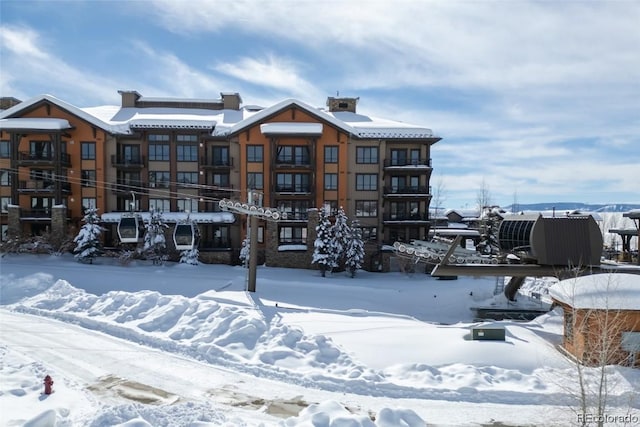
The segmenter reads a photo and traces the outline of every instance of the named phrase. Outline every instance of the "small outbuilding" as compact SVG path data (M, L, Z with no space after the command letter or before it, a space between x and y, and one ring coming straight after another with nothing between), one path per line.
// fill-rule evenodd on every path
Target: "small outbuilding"
M621 273L602 273L563 280L548 289L554 304L561 307L564 313L564 325L563 348L580 362L590 366L599 366L603 364L618 364L627 366L640 367L640 275Z

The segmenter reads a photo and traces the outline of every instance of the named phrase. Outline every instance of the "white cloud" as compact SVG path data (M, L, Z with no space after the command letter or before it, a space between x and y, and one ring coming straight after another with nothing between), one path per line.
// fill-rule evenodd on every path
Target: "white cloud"
M296 61L281 58L272 54L262 58L241 57L236 64L227 62L218 64L213 67L216 71L220 72L251 84L259 85L265 88L272 88L285 93L289 93L296 97L300 97L306 99L322 96L322 92L310 82L301 76L302 68Z

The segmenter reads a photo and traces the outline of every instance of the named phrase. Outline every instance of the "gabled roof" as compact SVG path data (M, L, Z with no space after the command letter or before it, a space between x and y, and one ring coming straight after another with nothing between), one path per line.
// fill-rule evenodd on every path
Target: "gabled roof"
M240 132L258 123L279 112L291 107L296 107L316 117L320 120L327 122L337 128L352 135L356 134L354 129L341 121L321 110L298 100L292 99L287 99L272 106L264 109L256 113L250 117L235 124L229 127L217 126L213 133L215 135L232 135Z
M119 127L115 127L105 122L75 106L59 99L51 95L46 94L38 96L32 98L1 112L0 113L0 119L11 118L17 114L34 106L42 102L48 102L57 106L63 109L85 121L95 126L112 133L122 133Z

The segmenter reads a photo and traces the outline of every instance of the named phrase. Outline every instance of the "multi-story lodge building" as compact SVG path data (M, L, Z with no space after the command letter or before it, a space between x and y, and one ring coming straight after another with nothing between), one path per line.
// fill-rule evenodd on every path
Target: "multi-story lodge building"
M97 207L106 228L105 246L117 246L116 223L124 211L148 212L151 208L168 213L188 212L200 230L199 250L204 261L233 262L246 232L246 217L220 212L218 201L224 198L246 201L250 189L262 194L262 203L286 213L276 225L259 227L259 244L264 248L268 241L279 247L290 245L310 245L309 211L322 206L343 207L350 219L358 219L372 249L400 240L423 239L428 237L431 164L431 145L441 140L427 128L356 113L357 98L327 98L327 108L316 108L291 98L269 107L243 106L239 93L222 93L219 99L150 98L133 91L121 91L121 106L79 108L47 94L17 104L14 98L3 98L9 108L0 112L0 191L2 240L14 235L33 235L48 231L65 234L80 226L85 207Z

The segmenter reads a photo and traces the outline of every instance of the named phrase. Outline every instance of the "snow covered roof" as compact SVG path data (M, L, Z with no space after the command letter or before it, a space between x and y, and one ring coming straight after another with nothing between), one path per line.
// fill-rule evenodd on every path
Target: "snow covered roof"
M120 128L115 128L109 124L75 106L50 95L45 94L31 98L6 110L0 112L0 119L10 118L18 113L35 105L41 102L46 101L56 105L61 108L94 125L102 129L115 133L121 133Z
M298 100L292 99L288 99L257 112L250 117L226 129L216 129L213 135L222 134L234 134L239 132L248 127L253 125L286 108L293 106L305 111L310 114L315 116L350 134L355 134L355 131L350 126L321 110Z
M132 134L131 129L143 128L212 129L212 136L224 137L235 134L266 119L284 109L291 107L296 107L348 134L358 138L384 138L397 139L436 138L431 129L420 126L348 112L328 112L323 109L313 107L297 99L288 99L266 108L255 106L246 106L238 110L229 109L215 110L200 108L156 107L135 107L105 106L78 108L50 95L42 95L23 102L0 113L0 119L9 118L42 101L48 101L92 124L113 134ZM322 123L262 123L263 133L298 134L308 134L317 135L322 133L323 127ZM162 101L166 98L146 98L141 100ZM185 99L185 101L199 101L196 99ZM175 97L167 100L176 101Z
M323 125L320 123L312 123L290 122L279 122L277 123L266 123L260 125L261 133L266 135L271 134L286 134L309 135L322 135Z
M38 130L46 130L55 131L73 128L68 121L69 120L53 118L9 118L5 119L0 119L0 130L17 130L21 129Z
M229 212L200 212L196 213L176 212L164 212L162 215L163 220L168 223L177 223L189 219L198 223L223 223L230 224L235 222L235 217L233 213ZM118 223L123 215L130 214L123 212L112 212L110 213L105 213L101 215L101 221L107 223ZM143 220L148 221L150 218L150 212L136 212Z
M563 280L549 288L549 293L552 298L574 308L583 309L640 310L640 275L624 273L607 273L605 274L596 274Z

